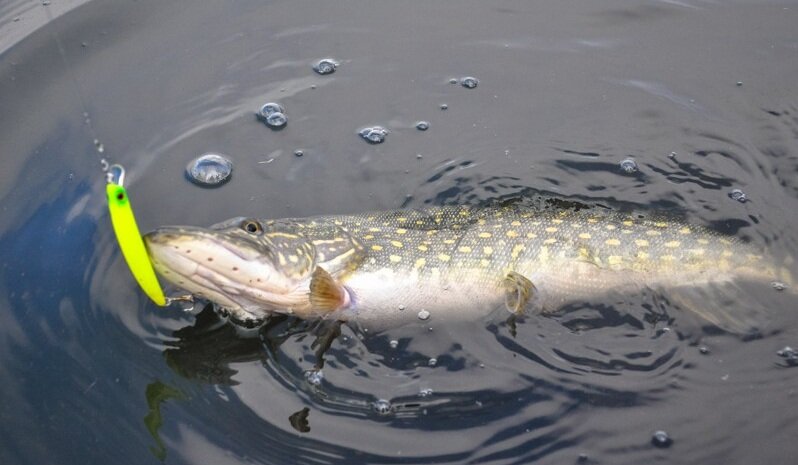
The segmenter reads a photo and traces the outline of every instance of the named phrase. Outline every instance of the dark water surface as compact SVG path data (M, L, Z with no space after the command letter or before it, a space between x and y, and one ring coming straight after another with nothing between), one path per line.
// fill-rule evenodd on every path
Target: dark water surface
M751 290L772 311L760 333L749 337L727 334L674 309L655 295L625 296L572 306L555 316L533 316L513 324L498 319L455 325L434 321L366 337L356 331L275 318L256 338L240 334L208 312L155 308L135 286L115 245L105 207L100 156L128 168L128 186L144 230L167 224L206 225L232 216L285 217L484 201L542 192L611 205L666 209L767 246L780 255L797 255L798 233L798 2L763 1L429 1L64 1L40 2L10 0L0 3L0 297L0 464L90 463L497 463L713 464L794 463L798 454L798 364L776 354L786 346L798 346L798 300L787 292ZM206 151L227 154L235 165L231 180L219 189L202 189L184 179L185 164ZM285 106L288 126L275 132L257 121L253 113L270 100ZM359 129L376 124L390 130L383 144L369 145L358 136ZM341 63L336 72L322 77L311 66L329 56ZM328 341L320 384L306 374L322 363L315 353ZM665 430L674 442L666 449L650 443L656 430ZM448 81L466 76L480 79L473 90ZM618 163L631 156L640 170L626 175ZM748 194L746 204L728 198L735 187ZM430 122L427 132L414 127L421 120Z

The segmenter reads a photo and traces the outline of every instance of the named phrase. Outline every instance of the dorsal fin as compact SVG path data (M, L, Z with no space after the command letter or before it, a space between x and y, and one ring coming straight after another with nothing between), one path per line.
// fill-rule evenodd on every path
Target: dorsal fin
M349 303L349 298L348 291L340 284L325 270L321 267L317 266L312 275L310 286L310 302L313 309L322 313L328 313L346 307Z

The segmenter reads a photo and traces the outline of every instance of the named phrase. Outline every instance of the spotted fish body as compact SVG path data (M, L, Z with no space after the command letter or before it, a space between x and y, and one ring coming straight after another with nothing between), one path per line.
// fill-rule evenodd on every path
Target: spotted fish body
M191 228L163 228L144 237L157 271L172 284L209 299L232 312L239 319L259 319L271 313L289 313L304 317L332 317L382 328L399 325L428 316L434 320L477 319L503 307L514 312L534 310L552 311L571 301L596 299L610 291L638 292L643 288L679 288L739 280L768 281L784 277L771 260L739 239L677 221L626 215L594 209L540 210L513 206L487 208L465 207L443 207L421 210L405 210L357 215L275 220L233 219L209 229Z

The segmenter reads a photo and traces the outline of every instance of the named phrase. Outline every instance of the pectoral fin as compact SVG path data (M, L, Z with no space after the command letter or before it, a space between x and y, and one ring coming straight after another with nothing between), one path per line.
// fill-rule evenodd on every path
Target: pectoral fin
M310 286L310 302L313 309L322 313L328 313L348 306L350 301L349 294L345 287L336 281L327 271L322 268L317 266L312 275Z
M521 314L531 300L537 292L537 290L531 281L517 272L509 272L505 277L502 283L505 291L505 303L507 310L514 314Z

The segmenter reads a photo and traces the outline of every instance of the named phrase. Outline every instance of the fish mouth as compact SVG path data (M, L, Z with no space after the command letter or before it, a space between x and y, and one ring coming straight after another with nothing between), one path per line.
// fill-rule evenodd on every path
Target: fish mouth
M275 311L288 310L301 303L301 282L291 279L280 272L255 243L212 230L190 227L164 227L144 235L144 242L156 272L172 285L231 310L242 310L257 315Z

